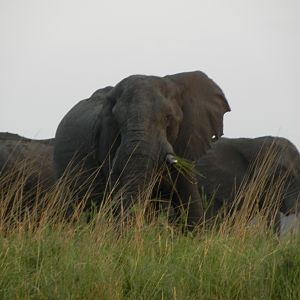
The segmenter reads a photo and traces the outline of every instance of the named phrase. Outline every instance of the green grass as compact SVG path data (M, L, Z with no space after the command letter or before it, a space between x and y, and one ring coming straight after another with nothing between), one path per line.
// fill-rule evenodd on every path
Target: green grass
M192 182L194 182L196 177L198 176L202 176L200 172L196 170L195 165L196 164L192 161L178 156L175 156L176 161L177 161L173 166L178 172Z
M134 227L120 235L106 225L98 226L79 225L46 226L34 232L23 231L20 229L1 236L0 241L0 299L300 299L300 239L279 240L271 234L258 235L250 232L239 238L230 234L211 233L190 235L183 235L160 223Z

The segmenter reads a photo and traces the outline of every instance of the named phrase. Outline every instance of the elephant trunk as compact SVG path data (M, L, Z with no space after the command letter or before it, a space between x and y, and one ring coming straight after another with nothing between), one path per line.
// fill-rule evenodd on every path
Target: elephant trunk
M120 203L120 196L122 193L122 208L125 212L134 203L138 201L139 193L145 190L156 170L158 161L158 147L149 139L147 139L143 131L133 133L132 135L122 136L122 140L113 163L112 176L112 182L115 189L113 195L117 196L117 203Z

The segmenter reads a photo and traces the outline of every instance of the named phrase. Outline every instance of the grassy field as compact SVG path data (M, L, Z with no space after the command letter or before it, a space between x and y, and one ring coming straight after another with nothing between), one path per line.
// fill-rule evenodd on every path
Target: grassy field
M200 227L193 233L182 233L181 229L170 226L164 215L145 221L143 208L138 210L133 225L124 226L121 231L111 218L101 212L89 223L84 222L79 208L78 219L68 222L64 221L61 213L64 209L60 204L62 189L57 187L44 196L37 196L38 203L47 203L42 212L36 206L30 214L25 213L21 219L19 205L25 196L22 190L25 179L18 179L14 184L7 185L7 179L2 179L0 193L0 299L300 299L300 238L293 236L278 238L266 225L265 218L250 227L250 215L244 211L235 214L234 223L231 218L224 220L210 228ZM266 192L261 174L259 180L239 193L239 197L254 199L259 196L260 190ZM280 183L277 190L273 185L269 197L274 203L273 194L279 195ZM252 213L254 208L248 205L246 211Z
M258 234L244 231L242 235L214 232L191 235L183 235L162 224L151 224L133 227L121 236L106 224L89 226L61 225L44 226L34 232L21 227L1 234L0 241L0 299L300 299L300 240L287 238L280 240L270 234Z

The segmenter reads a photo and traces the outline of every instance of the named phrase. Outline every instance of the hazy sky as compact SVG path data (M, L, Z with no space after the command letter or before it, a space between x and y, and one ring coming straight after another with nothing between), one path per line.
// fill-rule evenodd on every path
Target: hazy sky
M126 76L133 74L164 75L187 71L202 70L221 86L233 110L225 115L224 135L232 137L245 136L278 135L290 138L300 150L300 127L298 115L300 110L300 0L229 0L225 1L161 0L80 1L72 0L0 0L0 131L8 131L35 138L53 137L58 123L70 108L80 100L89 97L96 89L109 85L114 85Z

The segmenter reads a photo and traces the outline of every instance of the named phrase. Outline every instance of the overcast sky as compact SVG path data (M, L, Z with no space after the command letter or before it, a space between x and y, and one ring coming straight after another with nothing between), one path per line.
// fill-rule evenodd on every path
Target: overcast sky
M218 83L223 90L233 110L225 115L224 135L232 137L250 137L266 135L278 135L290 138L300 150L300 127L298 114L300 110L300 0L222 0L218 1L212 0L150 0L91 1L61 0L0 0L0 131L9 131L33 138L44 138L53 137L58 123L70 108L80 100L89 97L96 89L109 85L114 85L126 76L134 74L163 75L186 71L201 70Z

